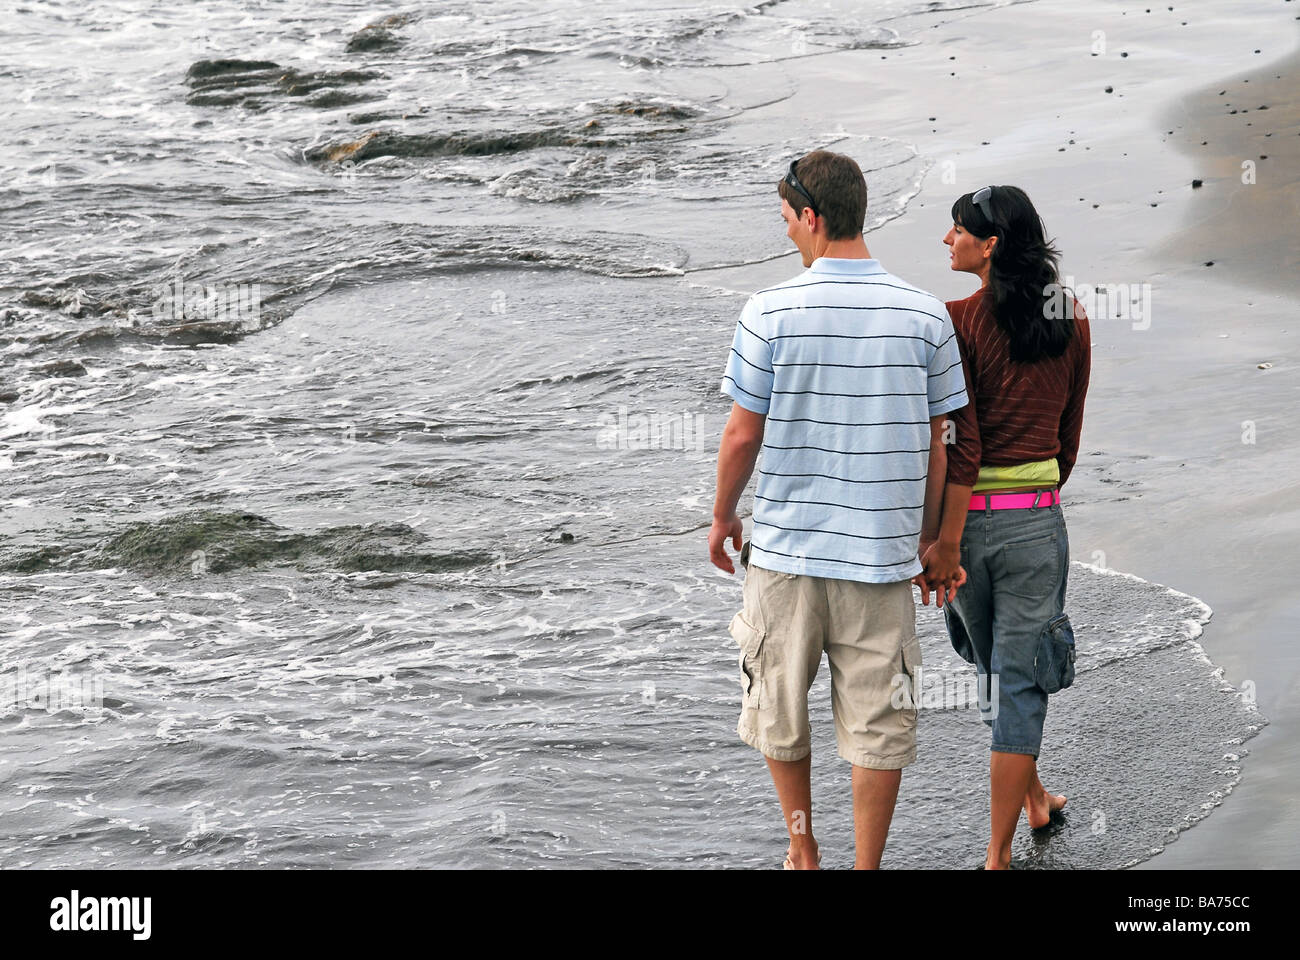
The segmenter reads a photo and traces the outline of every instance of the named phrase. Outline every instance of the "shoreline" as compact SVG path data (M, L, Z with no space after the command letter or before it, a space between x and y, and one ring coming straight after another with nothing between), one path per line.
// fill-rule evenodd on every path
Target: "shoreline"
M1300 715L1288 694L1300 681L1300 656L1289 643L1300 618L1285 602L1286 583L1274 558L1300 555L1300 519L1266 478L1300 466L1300 447L1286 435L1283 417L1298 386L1285 380L1287 348L1297 343L1290 303L1300 291L1293 265L1298 256L1286 209L1297 193L1279 172L1294 168L1297 98L1284 90L1297 62L1295 8L1279 0L1263 9L1239 10L1226 1L1195 11L1080 10L1054 0L949 19L937 13L926 43L873 58L854 50L821 56L798 77L802 89L816 89L821 126L905 138L932 162L905 213L868 234L868 246L886 268L947 300L969 295L976 280L949 272L943 245L952 198L987 183L1016 183L1028 192L1063 251L1062 272L1086 283L1135 284L1151 293L1152 312L1141 323L1093 317L1093 371L1078 467L1065 490L1073 557L1199 598L1215 611L1198 642L1229 684L1254 698L1268 725L1250 740L1237 789L1195 830L1183 831L1145 865L1154 868L1300 867L1300 851L1292 840L1300 826L1300 763L1285 748L1300 731ZM785 272L775 263L694 273L690 279L744 291L798 271L794 257ZM1020 47L1015 75L1003 69L1007 37L1057 37L1058 43ZM1217 113L1218 90L1254 99L1248 114ZM1258 155L1255 183L1241 185L1230 175L1242 160ZM1185 89L1189 63L1200 71L1194 92ZM1105 37L1104 54L1092 56L1097 30Z

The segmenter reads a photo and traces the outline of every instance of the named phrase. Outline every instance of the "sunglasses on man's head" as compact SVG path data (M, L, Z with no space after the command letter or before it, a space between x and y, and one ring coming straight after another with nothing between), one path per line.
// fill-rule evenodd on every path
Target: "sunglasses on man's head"
M791 161L787 174L784 179L785 183L804 197L815 216L819 216L816 205L808 190L801 184L796 175L795 169L799 159Z

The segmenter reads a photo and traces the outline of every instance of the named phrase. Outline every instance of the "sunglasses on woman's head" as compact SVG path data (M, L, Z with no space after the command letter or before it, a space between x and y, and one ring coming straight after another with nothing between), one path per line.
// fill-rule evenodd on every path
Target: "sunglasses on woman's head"
M993 223L990 200L993 186L984 186L972 195L972 201L980 210L987 221L991 224Z

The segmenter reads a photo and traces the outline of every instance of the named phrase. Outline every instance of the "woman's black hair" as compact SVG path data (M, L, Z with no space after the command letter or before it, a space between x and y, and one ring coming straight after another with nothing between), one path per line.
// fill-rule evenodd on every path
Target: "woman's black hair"
M952 207L952 220L978 239L998 237L990 258L989 285L992 311L1000 328L1008 334L1012 361L1031 363L1045 357L1061 356L1075 334L1073 299L1067 301L1071 309L1062 309L1063 294L1058 273L1059 251L1047 238L1042 220L1024 191L1014 186L994 186L985 204L992 216L990 220L974 201L972 192L959 197Z

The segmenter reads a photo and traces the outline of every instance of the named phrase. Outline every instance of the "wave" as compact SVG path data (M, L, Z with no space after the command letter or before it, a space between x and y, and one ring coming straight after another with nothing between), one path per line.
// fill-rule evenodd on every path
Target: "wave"
M540 266L614 277L677 276L687 258L682 248L630 234L596 231L574 233L558 228L507 226L429 228L419 224L380 222L323 233L318 227L249 221L242 225L251 235L200 246L164 264L146 260L115 275L98 271L72 274L53 283L21 291L0 313L0 345L19 357L115 343L146 342L186 345L233 342L276 325L303 305L330 290L359 284L515 266ZM179 283L185 294L178 298L173 292ZM230 317L213 316L224 308Z

